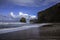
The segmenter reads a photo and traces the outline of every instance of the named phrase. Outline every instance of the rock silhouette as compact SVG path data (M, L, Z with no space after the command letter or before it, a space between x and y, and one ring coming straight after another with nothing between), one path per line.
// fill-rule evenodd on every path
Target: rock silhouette
M59 23L60 21L60 3L56 3L58 4L54 5L51 7L47 9L40 12L38 12L38 23Z

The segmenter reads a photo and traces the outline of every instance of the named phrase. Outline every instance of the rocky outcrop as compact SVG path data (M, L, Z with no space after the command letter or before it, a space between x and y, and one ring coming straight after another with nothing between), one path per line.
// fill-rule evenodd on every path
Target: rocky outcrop
M38 13L38 22L40 23L44 23L49 22L50 23L55 22L53 23L57 22L56 23L60 22L60 3L57 3L57 4L43 11L39 12Z

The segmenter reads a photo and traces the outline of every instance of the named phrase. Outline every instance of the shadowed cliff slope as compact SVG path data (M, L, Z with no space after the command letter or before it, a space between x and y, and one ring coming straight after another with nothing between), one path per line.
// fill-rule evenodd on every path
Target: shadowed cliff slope
M51 7L47 9L40 12L38 12L38 22L41 23L47 23L45 22L54 23L52 22L56 23L60 22L60 3L56 3L58 4L54 5Z

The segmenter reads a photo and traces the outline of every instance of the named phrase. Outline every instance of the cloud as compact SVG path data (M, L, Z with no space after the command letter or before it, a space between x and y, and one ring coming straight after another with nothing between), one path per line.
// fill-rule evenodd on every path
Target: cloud
M34 15L31 15L30 18L31 19L35 19L38 18Z
M12 12L10 12L10 16L13 18L18 18L19 16L20 15L16 15Z
M29 15L22 12L18 12L20 13L17 15L16 15L12 12L10 12L10 16L14 18L20 18L25 17L23 18L28 18Z
M21 12L19 12L19 17L22 18L20 17L28 18L29 15Z
M34 15L31 15L20 12L19 11L19 16L22 17L23 17L27 19L31 19L38 18Z
M10 15L11 16L14 18L15 18L15 14L14 16L13 12L11 12Z
M24 6L35 7L45 6L51 3L52 3L56 2L54 3L60 2L60 0L8 0L11 2L17 5Z
M10 12L11 17L16 18L22 18L23 17L27 19L33 19L37 17L35 15L31 15L21 12L19 12L19 15L14 15L12 11L11 14Z
M8 0L11 2L21 6L32 6L33 3L34 5L34 0Z
M45 4L45 6L50 4L52 5L53 3L59 3L60 1L60 0L45 0L43 4L42 2L43 7ZM51 3L52 3L52 4L51 4Z

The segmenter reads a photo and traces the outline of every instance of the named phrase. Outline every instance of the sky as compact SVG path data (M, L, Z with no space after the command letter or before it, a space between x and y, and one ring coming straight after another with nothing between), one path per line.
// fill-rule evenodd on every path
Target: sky
M55 5L55 4L60 2L60 0L0 0L0 15L3 15L7 16L11 15L12 17L11 13L12 11L15 16L18 15L19 17L19 12L23 14L23 15L28 14L26 15L37 16L37 14L38 12L46 9L54 5Z

